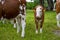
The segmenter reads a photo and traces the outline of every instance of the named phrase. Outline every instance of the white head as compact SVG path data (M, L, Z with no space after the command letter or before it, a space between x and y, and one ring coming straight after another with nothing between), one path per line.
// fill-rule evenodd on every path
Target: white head
M42 9L43 11L42 6L38 6L37 8L36 6L36 17L41 17L42 15Z
M25 9L26 11L26 7L25 4L21 4L19 7L20 11L20 15L25 15L26 13Z

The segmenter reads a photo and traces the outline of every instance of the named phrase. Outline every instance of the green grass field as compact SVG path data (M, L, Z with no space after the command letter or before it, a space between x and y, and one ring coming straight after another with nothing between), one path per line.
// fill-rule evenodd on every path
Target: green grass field
M20 31L17 35L16 29L12 27L14 26L13 25L9 23L4 24L0 22L0 40L60 40L60 36L55 35L52 31L58 29L57 25L56 24L56 12L48 11L45 12L45 18L43 28L43 33L42 34L38 33L40 34L35 34L35 27L34 18L34 14L32 10L27 10L26 19L26 30L25 28L26 33L24 38L21 38L21 28Z

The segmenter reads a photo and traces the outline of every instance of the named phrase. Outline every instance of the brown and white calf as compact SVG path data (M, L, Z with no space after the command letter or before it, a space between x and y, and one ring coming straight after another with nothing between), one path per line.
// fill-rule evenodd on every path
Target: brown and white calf
M23 25L22 26L22 31L21 36L24 37L25 33L25 25L26 25L25 21L26 9L26 0L0 0L0 15L1 21L3 19L14 20L15 24L14 22L14 27L17 26L17 34L20 30L20 25ZM22 24L20 24L20 23L21 23Z
M34 10L34 14L36 27L36 33L38 33L38 24L40 24L40 33L42 33L42 28L44 20L44 10L43 6L39 5L35 7Z
M57 26L60 27L60 22L59 24L60 18L60 0L56 0L56 11L57 15L56 16L57 22Z

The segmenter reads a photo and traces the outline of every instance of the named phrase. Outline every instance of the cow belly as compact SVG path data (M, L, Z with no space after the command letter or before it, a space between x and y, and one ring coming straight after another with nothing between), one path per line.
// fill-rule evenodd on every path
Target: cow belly
M15 0L8 0L8 3L6 0L3 6L4 16L5 18L10 19L16 17L19 13L19 1Z

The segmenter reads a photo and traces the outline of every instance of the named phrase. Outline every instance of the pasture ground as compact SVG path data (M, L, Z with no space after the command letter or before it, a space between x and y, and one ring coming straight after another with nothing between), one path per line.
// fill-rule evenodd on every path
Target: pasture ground
M56 22L56 12L50 11L46 11L45 14L45 18L43 28L43 33L42 34L38 33L40 34L35 34L35 27L34 18L34 14L32 10L27 10L26 19L26 31L25 29L26 33L24 38L21 38L21 28L20 31L17 35L16 28L13 28L13 25L9 23L4 24L0 22L0 40L60 40L60 36L55 35L52 31L58 29L60 29L60 28L57 27Z

